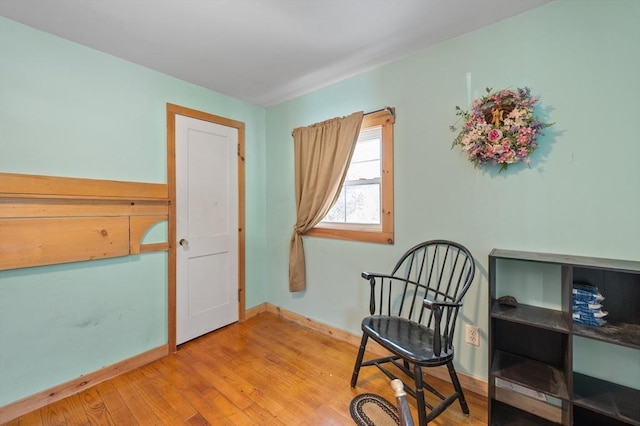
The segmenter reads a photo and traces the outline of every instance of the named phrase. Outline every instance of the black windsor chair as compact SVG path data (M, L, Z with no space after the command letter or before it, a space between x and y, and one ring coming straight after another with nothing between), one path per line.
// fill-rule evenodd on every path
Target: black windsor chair
M363 334L350 385L356 387L360 368L364 366L376 366L392 380L398 378L388 367L391 363L415 382L415 388L405 385L405 391L417 400L418 425L424 426L438 416L455 401L459 401L462 411L468 416L469 410L453 364L454 355L453 340L457 316L463 297L472 283L475 272L475 263L469 250L455 242L443 240L432 240L416 245L405 253L396 264L390 275L364 272L360 275L370 283L370 316L364 318L361 324ZM436 367L446 364L455 392L447 397L443 395L423 380L422 367ZM369 337L394 355L362 362ZM442 400L435 407L425 402L424 393L425 388Z

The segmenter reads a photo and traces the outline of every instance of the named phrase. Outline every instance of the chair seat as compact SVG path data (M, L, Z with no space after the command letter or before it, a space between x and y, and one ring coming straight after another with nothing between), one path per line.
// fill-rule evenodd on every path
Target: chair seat
M454 353L452 348L448 350L444 349L444 340L442 353L438 355L434 354L433 347L433 331L415 322L400 317L382 316L371 316L364 318L361 325L363 332L396 355L411 362L427 366L441 365L446 363L452 359Z

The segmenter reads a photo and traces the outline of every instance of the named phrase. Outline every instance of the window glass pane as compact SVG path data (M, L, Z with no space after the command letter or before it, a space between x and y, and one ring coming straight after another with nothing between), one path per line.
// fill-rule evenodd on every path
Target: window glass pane
M327 215L323 218L322 222L337 222L344 223L346 219L345 208L345 191L344 186L339 195L338 199Z
M362 133L358 141L347 173L346 180L373 179L381 177L381 141L380 136L374 133L369 135L372 139L367 139L363 138ZM379 127L376 131L380 132Z
M346 186L346 213L346 222L350 223L367 224L380 224L380 184L368 184L364 185Z
M344 185L336 203L321 222L364 224L380 224L380 216L381 204L380 197L382 128L377 126L361 131L347 173Z
M378 136L377 138L365 140L359 140L356 145L352 159L352 163L355 162L367 161L371 160L380 159L380 139Z
M380 160L374 160L370 161L357 163L351 163L348 170L346 178L347 181L353 181L363 179L373 179L381 177L380 164Z

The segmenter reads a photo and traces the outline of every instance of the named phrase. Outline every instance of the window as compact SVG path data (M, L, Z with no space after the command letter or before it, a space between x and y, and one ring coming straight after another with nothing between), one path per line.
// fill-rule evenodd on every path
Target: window
M393 110L387 109L365 115L355 150L342 188L338 200L323 220L305 235L323 237L393 244L393 129L394 119Z
M326 223L348 223L376 225L380 225L381 165L381 126L361 130L345 181L336 204L332 208L322 221Z

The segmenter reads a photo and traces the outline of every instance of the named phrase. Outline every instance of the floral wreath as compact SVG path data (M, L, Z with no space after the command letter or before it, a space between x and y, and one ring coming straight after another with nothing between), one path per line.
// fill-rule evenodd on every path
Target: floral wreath
M506 170L510 164L521 162L529 164L531 154L538 148L537 136L543 135L543 129L554 124L541 122L538 118L533 115L533 110L538 98L531 96L529 88L525 87L514 91L505 89L493 94L491 88L486 89L487 93L483 98L474 100L470 112L464 111L456 105L456 114L463 123L461 130L453 142L452 147L460 145L467 154L468 158L476 167L501 164L500 171ZM452 125L450 131L457 131L456 125Z

